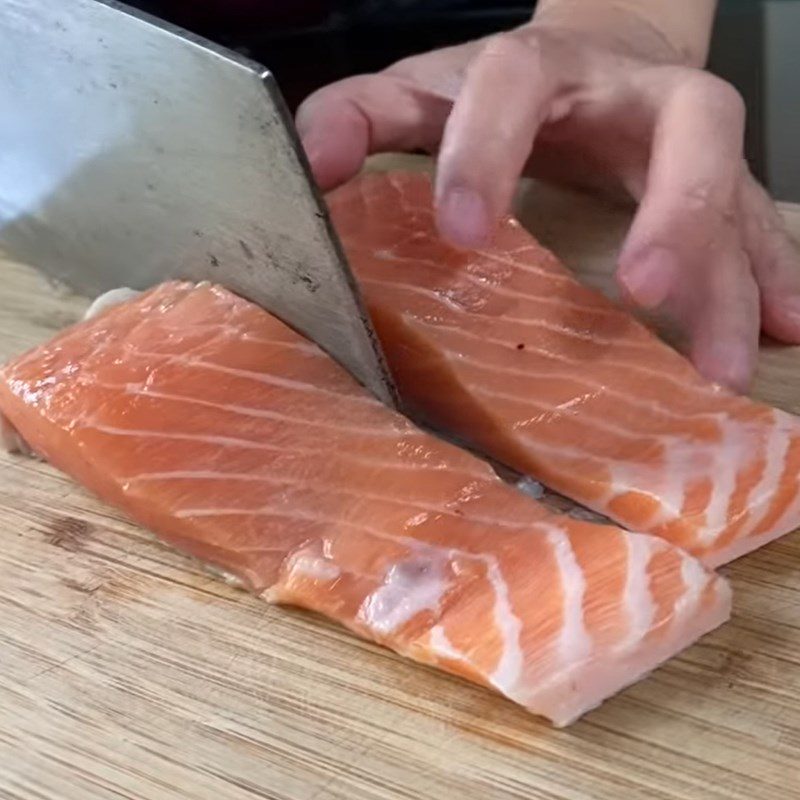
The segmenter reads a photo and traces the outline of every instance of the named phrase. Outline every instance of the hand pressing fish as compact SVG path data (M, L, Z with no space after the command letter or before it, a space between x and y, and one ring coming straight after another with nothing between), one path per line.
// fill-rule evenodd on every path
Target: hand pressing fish
M259 308L219 287L171 282L107 308L5 366L0 374L0 410L31 449L178 549L231 576L268 601L312 609L397 652L491 688L559 725L568 724L729 618L729 585L681 549L661 539L563 517L498 479L483 461L422 431L377 401L314 345ZM397 245L397 231L387 231L387 247Z
M628 528L651 533L684 548L711 567L726 563L800 526L800 419L736 395L701 378L691 364L629 315L598 293L585 287L511 217L502 222L492 246L477 252L460 251L441 242L436 229L430 178L420 174L366 174L328 196L334 221L365 296L399 390L411 411L438 429L453 434L494 458Z

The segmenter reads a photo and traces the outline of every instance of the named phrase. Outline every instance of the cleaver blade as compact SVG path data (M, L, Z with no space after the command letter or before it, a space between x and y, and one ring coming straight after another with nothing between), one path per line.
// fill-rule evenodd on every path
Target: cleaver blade
M105 0L2 0L0 14L0 247L6 254L31 265L82 294L96 294L122 285L142 290L169 278L213 280L261 306L317 343L385 403L395 404L396 394L376 336L274 77L258 64L116 2Z

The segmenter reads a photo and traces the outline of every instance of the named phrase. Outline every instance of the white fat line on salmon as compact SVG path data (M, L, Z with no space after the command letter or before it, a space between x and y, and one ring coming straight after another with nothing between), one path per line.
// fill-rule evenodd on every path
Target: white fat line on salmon
M325 582L331 582L339 578L342 572L336 563L322 555L317 555L303 550L295 553L288 557L286 568L290 576L297 574L315 580ZM368 577L374 579L373 575Z
M327 361L330 358L318 347L310 342L277 340L258 337L246 332L241 335L241 340L263 345L289 349L304 353Z
M724 420L720 422L721 439L718 443L684 442L677 437L665 446L663 467L659 475L653 475L651 488L656 492L660 500L660 510L650 522L650 527L682 518L694 521L697 531L697 543L704 547L712 545L715 540L731 523L729 512L734 497L739 469L747 469L758 457L759 447L765 426L761 423L750 425L733 420ZM709 498L704 505L687 516L684 508L688 491L698 482L708 482L710 486ZM629 484L634 487L642 485L641 470L636 464L616 464L614 468L614 479L621 484Z
M320 348L310 342L275 339L255 336L244 327L225 323L213 323L209 322L189 323L178 325L169 325L159 322L158 326L160 331L184 334L195 331L216 331L227 339L236 342L245 341L256 344L262 344L266 346L288 349L323 359L328 360L328 358Z
M316 523L325 526L327 531L335 531L341 528L359 531L380 540L403 546L411 553L417 553L421 550L431 552L435 558L443 555L451 562L457 557L483 564L486 568L489 579L495 587L503 590L497 597L496 608L500 613L500 620L505 627L519 623L513 615L508 598L507 588L494 555L483 551L470 551L448 545L439 544L419 538L395 534L367 525L349 521L340 518L294 510L290 512L274 510L267 507L253 509L219 508L186 508L174 512L174 516L181 519L206 518L228 516L262 516L295 521L300 520ZM244 548L241 552L248 552L249 548ZM258 553L260 548L251 548ZM267 551L277 548L262 548Z
M204 361L179 354L142 351L126 341L125 346L128 351L137 357L145 359L162 359L169 363L202 370L207 370L277 387L325 395L340 400L377 407L385 407L380 402L365 392L357 391L341 392L317 386L307 382L284 378L269 373L235 368ZM348 389L355 389L357 384L353 383ZM205 342L201 346L205 346L209 343Z
M739 447L722 444L726 459L722 465L717 463L720 456L719 447L709 443L682 442L679 437L671 437L665 442L663 462L654 465L639 461L622 460L591 453L580 447L548 445L527 432L522 435L529 443L531 453L536 457L551 456L545 467L550 471L569 477L571 473L553 466L567 459L586 464L594 464L610 473L605 496L588 499L575 496L576 500L602 513L606 505L615 497L634 492L651 498L658 509L648 523L649 528L682 518L687 486L698 480L710 480L712 485L710 500L704 511L712 510L704 524L697 528L710 542L728 525L727 510L735 485L735 464L748 463L753 457L752 440L745 441L745 432L741 431Z
M438 614L442 600L451 583L445 573L451 559L424 557L413 557L392 565L386 573L382 585L365 597L357 613L357 618L379 636L388 636L425 610Z
M610 481L615 497L623 496L630 492L648 497L655 504L656 509L647 521L648 528L669 523L681 517L685 498L686 485L697 478L713 480L714 460L707 449L692 446L685 448L689 453L689 459L678 459L675 454L676 447L664 451L662 459L655 465L645 463L606 459L605 463L610 473ZM688 470L682 473L681 468Z
M514 686L521 676L523 661L520 639L522 623L512 610L507 585L496 557L485 553L474 553L457 548L447 547L422 540L388 533L371 527L342 520L300 512L287 513L260 510L256 513L293 520L300 519L321 523L334 530L338 526L361 531L376 538L403 545L412 553L427 551L433 553L432 558L443 559L449 567L456 556L484 564L489 581L495 593L494 620L503 642L502 654L489 680L502 691ZM363 600L359 612L360 618L379 634L387 634L423 610L436 610L447 586L437 573L430 582L426 573L420 591L412 597L413 602L405 604L402 599L408 595L408 581L402 577L402 571L392 572L399 565L393 565L384 575L384 583ZM187 518L254 513L237 509L184 509L174 513L177 518ZM384 595L380 593L390 580L390 588ZM371 599L377 595L377 605L373 606ZM437 607L431 608L435 600Z
M659 464L653 465L645 463L605 459L604 463L609 471L611 494L605 501L606 506L615 498L631 493L645 497L652 501L655 509L646 522L649 528L667 524L681 517L688 474L677 471L676 460L671 459L665 454L664 458ZM691 469L691 476L712 479L713 471L713 460L706 460L705 469L697 467L695 463L689 461L685 463L687 470Z
M566 403L551 405L535 401L531 394L519 394L489 389L480 385L471 387L475 393L486 398L511 402L523 405L527 407L541 409L544 413L530 419L514 424L513 429L521 432L521 436L533 435L527 428L526 423L556 417L610 433L623 439L632 440L644 448L653 443L664 444L677 438L683 438L680 434L666 432L662 433L640 434L622 426L607 422L606 418L583 408L579 409L579 417ZM582 398L575 398L572 403L579 404Z
M705 516L704 524L698 528L698 541L702 548L711 545L730 523L729 512L733 500L740 468L746 468L753 463L757 455L759 447L758 434L752 432L749 436L738 426L723 423L722 427L723 437L722 441L714 450L711 456L716 462L707 474L707 479L711 481L711 494L704 510ZM687 488L692 477L690 473L684 476L684 483Z
M547 538L553 548L560 576L563 599L563 615L558 647L562 663L567 664L586 659L592 651L592 639L586 629L584 614L584 600L586 589L586 577L578 562L568 534L563 530L555 526L543 526L547 532Z
M630 393L623 393L606 384L600 383L569 372L545 372L499 365L464 355L448 346L446 350L460 361L505 374L517 375L542 380L557 380L570 381L586 387L593 391L602 391L624 403L670 418L682 421L695 418L700 419L716 419L730 416L728 410L709 412L693 412L689 415L675 411L656 400L641 399ZM436 332L442 331L478 341L483 344L489 343L507 350L517 349L514 344L504 339L499 339L482 334L476 334L456 326L432 321L416 316L413 322ZM585 369L586 362L535 345L525 344L525 350L552 361ZM635 366L603 358L603 365L622 369L636 368ZM714 392L714 398L720 400L721 396ZM725 398L728 402L737 398ZM684 390L687 386L680 384Z
M630 684L634 682L643 674L630 666L630 655L642 652L642 642L653 629L656 608L650 586L648 566L654 553L675 550L671 545L654 537L642 534L625 534L628 550L628 575L621 608L628 613L629 630L608 648L605 658L609 675L620 669L632 669ZM706 583L713 581L723 600L730 596L728 584L718 576L705 570L694 558L678 550L681 557L681 572L683 583L692 582L693 589L674 602L666 618L666 623L671 623L675 635L680 637L693 622L698 613L701 596L694 583L699 577L692 569L697 568ZM549 676L535 685L526 687L510 697L526 707L535 707L544 702L555 692L564 695L566 687L574 687L563 697L566 704L580 689L585 671L592 668L592 650L584 657L565 664L562 670L552 670ZM661 660L666 660L678 647L668 638L660 643L666 652Z
M586 465L595 465L602 470L609 470L613 463L610 459L589 454L584 450L562 445L547 445L535 440L530 454L537 460L542 453L548 454L550 458L541 469L552 475L561 475L569 480L571 499L602 516L604 515L605 507L613 497L631 490L631 486L621 486L615 483L609 471L609 479L602 480L586 477ZM577 495L574 480L576 469L581 470L583 480L592 484L597 491L591 500ZM563 463L570 460L576 462L573 466ZM547 481L558 491L553 480ZM560 468L553 465L558 463L564 465ZM658 503L658 498L653 494L653 499ZM648 492L638 489L644 494Z
M686 423L695 420L706 420L718 423L731 419L729 414L721 411L692 413L691 415L677 413L655 403L645 400L631 400L631 395L621 393L604 384L588 380L566 373L509 367L493 364L459 352L447 347L446 354L451 361L458 364L465 364L479 371L484 370L491 373L501 373L526 378L539 384L546 381L568 381L584 387L588 390L582 397L592 398L601 395L618 398L622 404L626 403L637 409L643 409L660 416ZM688 435L689 431L681 431L673 428L664 432L668 435ZM529 398L530 394L510 396L518 399ZM641 431L651 430L653 426L644 424ZM481 337L483 342L492 341ZM546 406L550 408L557 408L562 406ZM574 403L575 399L568 402Z
M656 611L656 606L651 592L648 568L655 551L655 545L659 545L658 549L663 552L670 548L666 543L644 534L629 533L625 538L627 545L627 573L622 606L626 610L629 624L627 634L620 645L621 649L635 648L640 645L642 640L651 629Z
M634 362L624 362L609 358L604 354L602 360L603 366L622 369L631 372L641 373L655 382L664 382L684 391L688 389L703 397L716 397L725 396L720 388L715 385L697 382L687 387L685 380L681 380L661 371L648 368ZM362 283L389 286L425 296L448 309L464 313L463 309L457 306L450 300L422 287L404 283L363 279ZM543 350L541 352L554 359L566 363L570 363L585 368L586 360L573 359L561 354L557 354L551 351ZM497 319L502 322L512 322L529 327L543 327L534 320L519 318L511 318L504 316ZM415 315L415 322L428 325L434 329L448 326L435 324ZM474 339L493 341L480 334L473 334ZM526 349L537 351L536 346L526 344ZM453 325L455 329L467 337L467 332ZM675 358L680 358L676 352Z
M602 698L610 693L617 693L640 680L677 653L683 651L703 634L712 630L730 618L731 590L726 581L715 575L710 575L716 597L707 605L696 605L691 614L680 618L676 616L674 603L665 621L650 631L666 629L662 634L633 650L623 651L617 646L598 659L576 664L558 674L552 675L535 687L529 698L534 709L545 707L558 728L575 721L589 710L601 704ZM581 695L590 692L591 702Z
M146 383L117 385L94 380L91 385L112 389L119 389L129 395L190 404L219 410L242 416L266 419L308 427L317 427L340 432L356 433L362 436L377 436L381 438L392 438L403 437L424 439L424 435L402 418L399 423L390 427L385 424L385 420L381 420L375 425L371 426L367 423L357 425L295 417L265 409L226 403L218 403L196 397L165 392L150 388Z
M549 252L542 247L530 243L525 245L511 249L507 249L503 248L502 253L505 257L519 255L526 253L534 253L540 259L543 253ZM508 220L512 227L525 229L514 217ZM492 254L497 251L479 249L474 252L480 255Z
M409 420L399 415L393 415L390 430L385 432L369 430L365 421L360 417L358 426L349 426L345 423L339 424L334 420L330 422L311 419L307 417L299 418L265 409L231 404L223 404L206 401L196 397L163 392L152 388L152 372L144 382L114 383L85 378L80 374L75 377L75 384L118 391L124 394L197 404L228 411L246 416L260 417L309 426L329 428L335 431L346 430L364 435L376 435L389 437L425 440L424 433ZM387 420L384 416L372 428L387 428Z
M384 174L379 183L386 182L395 191L396 201L397 205L403 213L411 217L411 226L412 231L417 226L413 224L421 218L428 220L430 225L433 219L433 214L432 209L419 205L411 205L409 204L405 187L400 181L400 176L390 172Z
M390 177L389 182L395 190L397 205L402 213L396 217L394 221L383 221L383 228L406 236L405 241L416 239L435 245L440 244L435 232L435 223L432 209L422 205L409 206L402 188L393 184ZM495 251L477 250L473 253L484 258L499 260L505 256L509 265L545 278L567 277L572 285L576 279L571 276L563 269L558 273L530 264L506 258L510 256L531 252L541 255L542 250L531 243L512 250L504 250L502 256ZM361 188L361 201L365 214L369 208L369 202L362 186ZM509 217L505 223L516 229L522 228L518 221ZM410 218L407 225L401 224L397 220L405 217ZM398 241L392 241L393 246L398 246ZM417 260L410 257L404 260ZM380 197L372 199L379 201Z
M501 254L495 251L478 250L474 253L483 259L533 275L554 284L565 284L586 291L591 291L580 283L573 274L561 267L559 272L507 257L510 253ZM598 310L613 313L617 316L621 316L625 314L601 295L597 295L599 299L603 299L608 304L604 307L597 308L590 306L577 306L580 311L590 307L592 311ZM527 296L517 292L510 292L514 296ZM408 259L419 263L419 259L409 259Z
M554 323L540 318L530 317L516 317L505 314L501 318L502 322L516 324L524 327L547 331L565 337L582 341L603 347L623 347L639 350L650 347L651 342L629 341L621 339L612 340L578 330L567 325ZM435 290L409 283L366 278L361 280L362 283L401 289L433 299L443 303L453 310L463 313L468 310L457 298L455 287L451 287Z
M713 574L707 571L700 562L686 553L681 551L682 560L681 569L681 575L685 589L684 593L677 599L675 607L676 614L683 617L693 614L699 603L703 592L708 584L713 578Z
M483 557L487 568L487 575L495 593L495 600L493 613L495 625L501 636L502 645L500 658L494 670L489 677L489 682L512 698L514 689L522 676L524 661L521 643L522 622L513 612L509 595L508 586L496 556L487 555Z
M776 538L776 531L787 532L796 528L800 522L800 476L795 465L792 470L789 460L786 460L779 484L780 493L775 492L765 511L749 537L749 541L753 543L757 540L768 541L770 537ZM775 503L781 502L781 494L785 493L784 487L787 482L790 486L790 491L793 496L791 501L777 519L765 530L761 530L767 518L772 512ZM756 549L754 543L752 549Z
M15 363L17 369L21 369L30 361L39 359L43 349L46 350L53 346L62 348L74 339L85 339L86 333L85 325L89 325L91 330L102 330L102 320L98 320L96 316L91 319L84 319L84 324L74 325L65 329L52 340L40 348L36 348L21 356ZM143 292L140 298L134 301L141 317L127 334L129 335L147 321L148 315L152 313L158 305L158 301L147 303L143 300L148 294ZM91 355L93 358L115 343L114 336L109 336L102 341Z
M474 251L480 256L520 271L555 282L563 283L567 282L570 286L587 293L591 293L595 302L603 302L606 309L613 309L629 318L625 312L615 306L611 300L601 293L583 284L573 272L559 262L555 255L543 248L539 250L531 245L528 250L523 249L522 252L535 251L541 261L543 256L549 260L552 268L545 268L529 262L515 259L509 257L515 255L514 251L480 250ZM523 227L514 221L518 227Z
M190 433L171 432L148 429L131 429L89 422L74 426L113 436L124 436L197 442L246 449L262 450L287 455L287 447L233 437ZM445 462L422 462L385 461L350 452L344 448L326 456L347 460L353 460L383 469L447 471L453 472L453 467ZM290 454L309 455L319 459L320 453L319 449L297 447L292 445ZM472 478L485 477L462 471L466 475ZM491 474L491 469L486 465L487 474Z
M795 475L791 480L792 484L792 491L794 495L793 501L791 502L783 513L769 529L773 534L773 538L775 531L782 530L787 532L797 527L800 522L800 476Z
M773 423L763 451L765 462L760 479L750 490L745 504L749 517L747 524L743 525L736 539L745 538L751 535L769 514L773 504L779 496L778 492L783 482L785 472L788 466L787 459L793 436L800 438L800 425L795 418L783 412L773 409L772 414ZM798 502L800 502L800 492L798 492ZM776 523L775 529L781 527ZM788 518L793 516L790 512Z
M750 534L746 537L738 537L719 551L713 550L701 554L703 564L713 569L723 566L773 541L781 535L796 529L800 523L800 483L794 487L798 493L791 506L778 522L762 532Z
M310 341L296 340L276 339L257 336L250 332L247 327L226 322L213 322L209 321L195 322L183 322L178 325L166 324L163 320L159 320L158 325L160 331L184 334L188 332L205 331L215 331L219 334L235 341L245 341L294 350L323 358L327 358L321 349Z
M657 503L661 502L651 486L650 490L642 487L646 483L655 483L662 480L663 472L663 465L655 466L637 462L633 463L591 453L579 447L546 444L526 434L524 438L530 439L530 454L537 458L545 453L550 458L544 466L548 472L562 475L574 479L575 471L566 465L561 468L554 467L555 463L564 463L564 461L575 461L575 468L584 467L584 473L587 464L592 464L609 473L609 477L603 481L583 475L583 479L593 484L598 491L605 490L605 496L597 497L591 502L575 496L575 487L570 488L573 500L582 504L602 515L604 506L614 497L632 491L651 497ZM617 469L625 471L624 476L619 477L613 472ZM629 479L629 473L637 476L634 480ZM649 473L647 479L641 479L645 472Z
M201 470L177 470L147 473L122 478L124 488L136 483L187 480L195 481L199 480L228 481L306 488L311 495L331 494L364 499L382 503L399 505L417 511L422 511L426 519L431 515L447 516L462 522L476 523L494 527L506 528L515 532L530 532L537 523L516 523L509 520L478 514L460 512L461 508L454 503L452 508L421 503L406 497L394 497L364 491L358 488L349 488L348 484L331 488L317 485L318 479L294 479L283 476L276 478L259 474ZM411 516L406 523L406 527L415 527L424 521ZM495 484L490 477L487 482Z
M399 455L404 456L411 454L422 460L413 463L428 469L431 465L427 458L436 454L426 446L427 433L446 443L455 444L462 449L468 449L467 445L453 440L447 433L413 423L406 418L399 415L393 415L391 422L394 431L386 434L387 438L395 437L403 440L397 442ZM75 380L75 384L118 391L132 395L180 401L207 405L211 407L225 409L226 406L188 396L167 394L150 388L152 375L143 383L113 383L84 378L79 374ZM303 418L296 418L263 409L251 409L247 407L235 406L240 412L253 411L258 413L253 416L261 416L287 422L296 422L303 425L330 427L336 432L345 428L334 421L330 423L324 423ZM487 479L492 471L486 468L484 455L477 453L473 453L480 462L481 472L469 470L440 462L432 466L436 470L445 469L454 474L461 474L472 479ZM97 413L91 416L86 414L73 420L71 428L78 428L88 419L96 419ZM365 425L361 423L353 431L365 436ZM95 408L95 412L105 407L113 399L105 401ZM388 469L391 463L399 467L395 462L380 462L386 464ZM294 448L296 452L309 452L311 451Z
M416 265L426 266L443 273L449 278L463 278L473 285L501 296L524 299L547 306L556 306L559 310L564 309L601 316L630 319L623 311L612 306L606 307L598 307L590 302L581 303L554 295L546 295L532 294L504 287L493 281L495 276L489 275L484 276L475 270L478 265L472 264L465 270L454 273L451 267L431 259L401 256L391 248L376 251L365 248L360 248L365 254L372 255L382 261L398 264L403 264L410 261ZM482 251L478 251L480 255L487 260L497 261Z
M440 658L472 664L466 655L456 650L448 638L446 633L442 624L437 624L430 629L429 634L428 645L434 654Z
M391 250L386 251L392 253L392 258L396 258L395 250L410 244L418 244L422 242L433 243L433 239L429 233L400 225L387 223L385 227L395 233L397 237L391 241ZM343 242L349 257L354 257L357 262L357 254L363 255L367 257L375 256L382 251L377 251L371 246L362 242L352 235L345 233L343 237ZM411 261L417 263L415 258L410 257L401 259L405 262Z
M545 279L554 282L568 282L570 285L582 287L576 276L559 265L558 270L550 269L546 269L533 264L515 259L509 258L510 253L502 253L483 249L476 251L478 255L496 262Z

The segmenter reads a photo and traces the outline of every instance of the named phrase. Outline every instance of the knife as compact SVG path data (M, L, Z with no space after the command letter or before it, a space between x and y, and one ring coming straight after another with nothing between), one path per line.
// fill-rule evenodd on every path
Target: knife
M85 295L123 286L141 290L171 277L217 282L255 302L319 344L385 403L395 404L395 390L363 302L305 158L289 114L273 76L262 65L110 0L2 0L0 7L0 249Z

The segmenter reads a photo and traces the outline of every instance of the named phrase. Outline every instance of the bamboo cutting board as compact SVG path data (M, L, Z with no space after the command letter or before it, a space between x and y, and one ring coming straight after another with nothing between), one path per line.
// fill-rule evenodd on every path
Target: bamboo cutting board
M43 464L3 455L0 459L0 797L4 800L251 800L377 800L382 798L488 800L785 800L800 796L800 535L789 536L726 569L736 591L734 621L570 729L557 731L491 693L405 661L308 614L270 607L215 580ZM593 284L605 287L627 214L573 194L533 186L521 197L522 220ZM46 338L81 315L87 301L55 291L27 267L5 261L0 299L0 356L4 359ZM765 350L756 395L782 407L800 413L800 351ZM791 228L800 236L800 208L783 208Z

